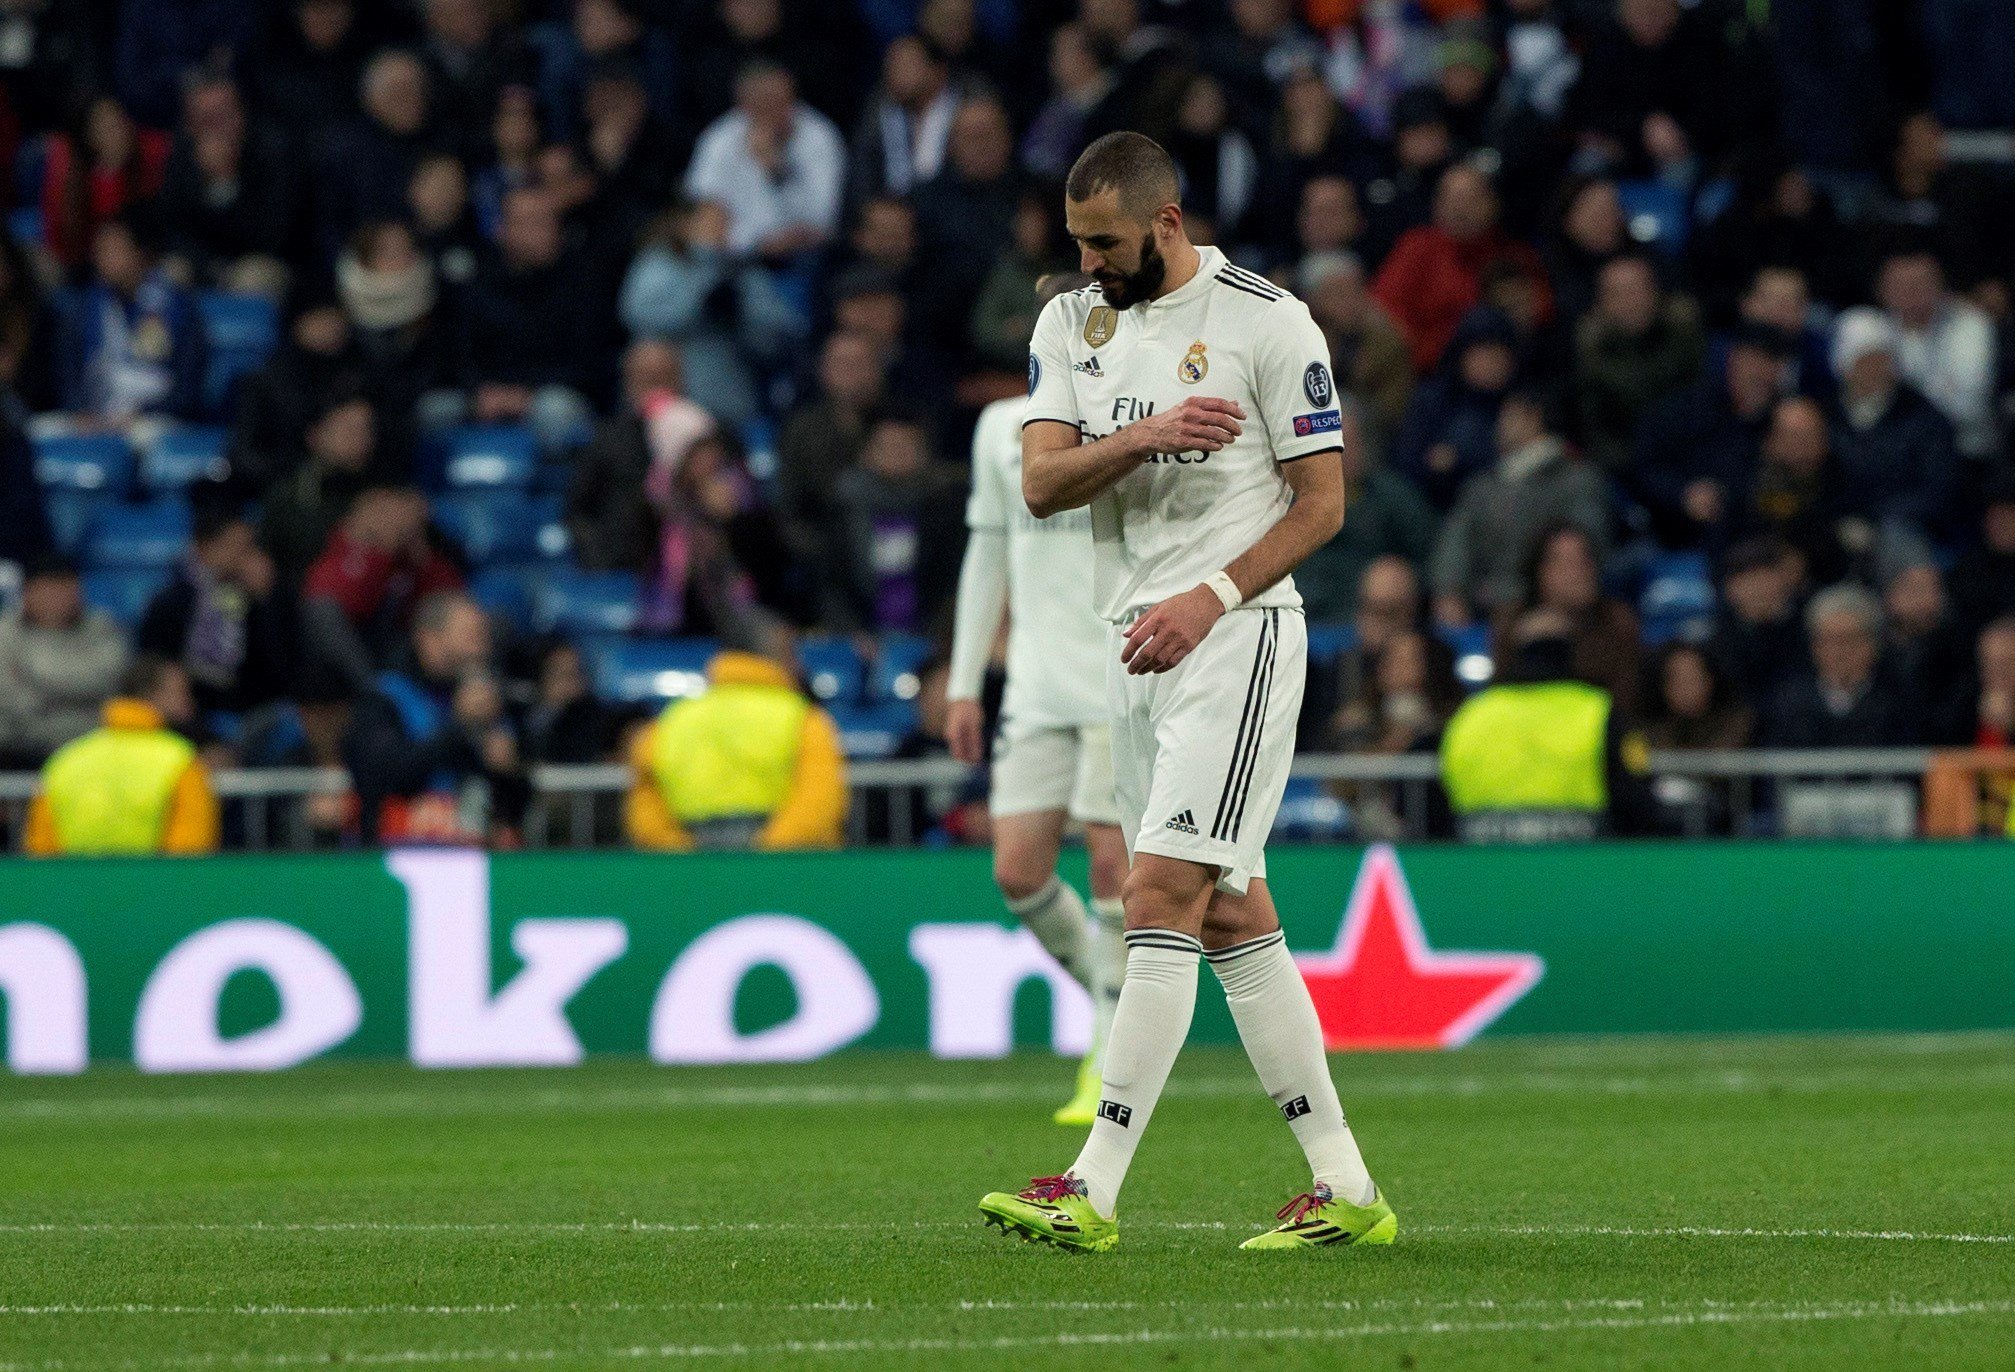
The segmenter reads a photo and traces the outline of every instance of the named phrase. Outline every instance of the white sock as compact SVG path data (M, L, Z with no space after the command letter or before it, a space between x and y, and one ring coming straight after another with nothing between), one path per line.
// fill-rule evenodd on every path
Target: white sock
M1102 1062L1105 1046L1109 1042L1113 1017L1125 974L1127 955L1124 939L1124 905L1118 898L1095 899L1090 903L1093 915L1090 933L1091 992L1094 1011L1092 1050L1096 1061Z
M1375 1189L1340 1105L1331 1075L1314 1006L1280 930L1265 936L1205 954L1224 989L1243 1044L1264 1088L1281 1110L1302 1147L1317 1183L1326 1184L1335 1196L1359 1204L1368 1203Z
M1098 1116L1071 1173L1085 1182L1092 1205L1105 1217L1115 1213L1118 1193L1134 1153L1189 1030L1194 1009L1200 942L1184 933L1158 928L1141 928L1125 933L1128 955L1125 977L1107 1046Z
M1044 886L1030 896L1006 899L1007 907L1069 975L1090 990L1092 985L1088 927L1090 916L1076 890L1053 874Z

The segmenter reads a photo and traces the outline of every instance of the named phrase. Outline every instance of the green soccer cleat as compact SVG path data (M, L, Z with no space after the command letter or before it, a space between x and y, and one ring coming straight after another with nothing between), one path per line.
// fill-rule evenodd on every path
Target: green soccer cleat
M1301 1248L1339 1244L1391 1245L1399 1228L1394 1210L1375 1189L1370 1205L1360 1206L1335 1198L1327 1185L1318 1183L1313 1191L1296 1196L1276 1214L1283 1223L1242 1243L1240 1248L1253 1250Z
M1079 1066L1075 1093L1072 1099L1054 1113L1053 1120L1057 1125L1069 1127L1089 1127L1094 1123L1098 1104L1102 1090L1102 1074L1099 1062L1094 1054L1087 1054Z
M1105 1252L1117 1247L1119 1236L1116 1220L1100 1217L1089 1200L1085 1184L1076 1177L1065 1175L1036 1178L1018 1194L990 1193L979 1202L984 1223L1021 1236L1026 1241L1046 1242L1072 1251Z

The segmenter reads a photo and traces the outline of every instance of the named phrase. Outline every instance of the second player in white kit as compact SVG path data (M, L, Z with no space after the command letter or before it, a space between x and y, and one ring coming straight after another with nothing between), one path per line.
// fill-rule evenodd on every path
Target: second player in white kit
M1248 1057L1307 1155L1313 1180L1247 1248L1391 1242L1397 1219L1371 1180L1336 1096L1314 1007L1283 936L1265 877L1264 845L1286 785L1305 675L1306 635L1291 570L1339 529L1343 515L1339 413L1326 342L1303 305L1278 287L1187 239L1172 159L1147 137L1123 132L1094 141L1070 172L1065 219L1096 285L1052 300L1035 326L1024 432L1023 495L1037 517L1088 506L1094 536L1093 603L1112 628L1105 670L1117 796L1131 861L1123 895L1128 955L1090 1138L1069 1170L981 1200L987 1221L1029 1237L1094 1251L1117 1244L1117 1194L1191 1023L1199 961L1208 960L1223 986Z

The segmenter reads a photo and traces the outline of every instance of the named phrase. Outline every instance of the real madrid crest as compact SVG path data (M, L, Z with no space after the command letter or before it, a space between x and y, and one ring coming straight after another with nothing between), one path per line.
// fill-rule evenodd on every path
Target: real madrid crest
M1101 305L1091 309L1085 321L1082 337L1087 344L1096 349L1111 341L1116 331L1118 313L1115 307Z
M1178 379L1186 384L1194 385L1200 383L1208 374L1208 360L1206 356L1206 344L1199 340L1192 343L1177 367Z

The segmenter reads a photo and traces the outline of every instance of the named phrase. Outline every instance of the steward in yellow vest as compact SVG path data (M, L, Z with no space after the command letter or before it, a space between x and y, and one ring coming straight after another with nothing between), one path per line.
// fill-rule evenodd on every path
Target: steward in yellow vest
M718 847L774 849L839 847L847 804L844 758L833 719L800 693L784 667L756 654L727 650L709 663L707 691L672 703L632 744L633 783L626 802L625 823L630 839L640 847L677 850Z
M144 655L127 668L118 695L105 705L102 726L60 748L43 768L40 791L32 803L23 847L33 855L137 855L209 853L218 847L219 805L192 743L168 727L168 720L187 721L195 714L188 679L179 663Z
M1447 725L1441 744L1441 778L1462 839L1484 842L1542 842L1652 832L1656 813L1645 779L1646 749L1640 737L1623 729L1606 691L1571 678L1568 666L1572 651L1563 627L1544 611L1520 621L1514 654L1497 683L1466 701Z

